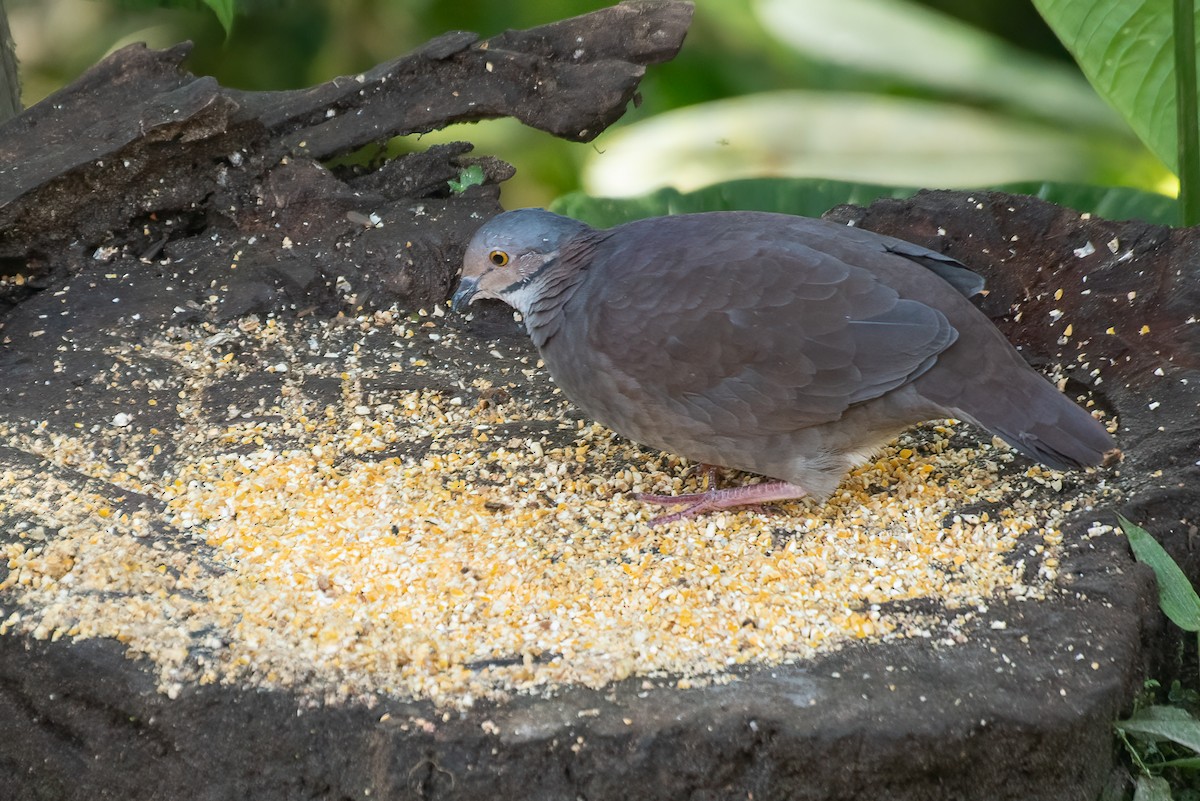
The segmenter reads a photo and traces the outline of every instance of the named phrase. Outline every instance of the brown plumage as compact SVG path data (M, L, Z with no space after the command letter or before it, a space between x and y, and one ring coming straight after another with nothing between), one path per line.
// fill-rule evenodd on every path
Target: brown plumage
M478 297L500 298L519 311L555 382L586 414L632 440L711 465L735 468L778 479L762 484L677 497L645 496L649 501L691 504L658 523L718 508L810 495L822 499L832 492L848 470L913 423L952 416L988 429L1028 456L1058 470L1099 464L1115 445L1103 427L1033 370L968 298L982 289L983 280L953 259L901 240L822 220L754 212L723 212L652 218L601 231L543 210L525 209L499 215L479 229L468 249L454 307L461 309Z

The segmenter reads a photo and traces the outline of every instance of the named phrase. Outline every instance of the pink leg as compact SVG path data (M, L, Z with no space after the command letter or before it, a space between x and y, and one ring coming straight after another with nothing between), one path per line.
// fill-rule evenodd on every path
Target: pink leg
M643 502L660 505L688 505L682 510L655 518L649 521L650 526L658 526L710 512L735 507L801 498L808 494L802 487L782 481L771 481L758 484L721 489L710 488L703 492L673 496L652 494L635 494L635 499Z
M705 493L715 488L720 468L716 465L705 463L695 463L685 471L685 475L690 475L696 473L702 473L704 481L704 492L677 496L646 493L637 493L633 496L639 501L662 505L669 505L685 503L690 503L694 500L703 497Z

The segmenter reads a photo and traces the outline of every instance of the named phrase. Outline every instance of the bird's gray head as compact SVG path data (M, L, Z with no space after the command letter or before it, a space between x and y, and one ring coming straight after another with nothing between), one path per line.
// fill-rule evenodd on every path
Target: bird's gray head
M499 214L477 230L465 253L461 281L452 301L453 310L461 311L477 298L494 298L502 300L522 312L526 312L540 272L557 258L562 246L578 235L590 229L584 223L539 209L521 209Z

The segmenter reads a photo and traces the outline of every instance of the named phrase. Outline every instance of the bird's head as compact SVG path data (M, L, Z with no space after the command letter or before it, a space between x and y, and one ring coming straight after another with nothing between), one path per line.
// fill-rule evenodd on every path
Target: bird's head
M502 300L519 311L525 312L540 273L557 258L562 246L589 228L584 223L540 209L521 209L500 214L489 221L476 232L465 253L461 280L451 302L454 311L462 311L477 298L493 298Z

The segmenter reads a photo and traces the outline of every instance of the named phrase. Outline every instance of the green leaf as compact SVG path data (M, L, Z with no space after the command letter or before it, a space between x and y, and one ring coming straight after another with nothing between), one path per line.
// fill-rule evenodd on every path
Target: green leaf
M1172 0L1033 0L1036 8L1073 56L1092 85L1125 119L1150 150L1174 171L1178 171L1175 81L1172 22Z
M205 3L215 14L225 30L227 37L231 35L234 23L235 7L236 0L204 0Z
M1098 164L1138 162L1119 138L1109 132L1042 123L996 111L977 109L954 103L850 92L789 90L764 92L702 103L662 113L606 133L598 150L588 155L583 174L584 189L597 195L622 196L637 194L668 185L687 191L718 182L751 177L809 177L905 186L976 187L1027 179L1088 182L1100 179Z
M1192 632L1200 632L1200 599L1184 573L1160 544L1143 529L1122 516L1118 515L1119 522L1126 535L1136 559L1154 570L1158 584L1160 607L1166 616L1182 629ZM1200 745L1200 734L1196 742Z
M551 204L552 211L584 221L596 227L607 227L651 216L719 210L759 210L818 217L838 204L867 205L879 198L907 198L917 193L918 189L818 179L790 178L763 178L738 180L715 184L687 193L668 188L635 197L621 198L592 197L580 192L564 195ZM1164 196L1129 188L1113 188L1061 183L1030 182L1001 185L995 188L1009 192L1033 195L1054 203L1109 219L1140 219L1159 224L1175 224L1178 214L1176 200Z
M461 169L458 180L451 179L447 182L451 190L455 194L460 194L470 187L483 184L485 179L484 171L480 165L476 164Z
M1029 111L1075 129L1094 126L1127 133L1119 118L1087 85L1076 69L1069 65L1037 54L927 5L906 0L757 0L751 5L765 32L804 54L855 71L869 71L885 76L894 83L904 82L914 87L933 88L951 96L975 98Z
M1179 203L1176 199L1168 196L1129 187L1107 187L1057 182L1020 182L1000 185L994 188L1009 192L1035 196L1053 203L1110 220L1137 219L1160 225L1180 225Z
M1117 722L1116 726L1126 732L1142 735L1158 740L1170 740L1200 754L1200 722L1184 710L1174 707L1152 706L1140 710L1129 719Z
M1169 783L1163 777L1139 776L1136 784L1133 801L1173 801L1173 797Z
M716 184L684 194L673 188L666 188L640 196L627 198L613 198L593 197L581 192L567 194L550 204L552 211L579 219L597 227L607 227L647 217L674 214L730 210L750 210L788 213L815 217L842 203L868 204L879 197L907 198L919 191L913 188L901 188L816 179L743 179Z
M1181 187L1180 200L1184 224L1191 226L1200 223L1200 108L1197 92L1195 0L1173 0L1173 34L1177 113L1176 117L1178 169Z

